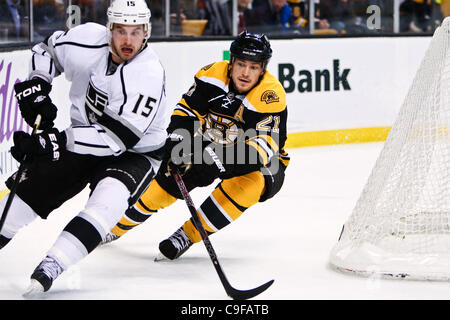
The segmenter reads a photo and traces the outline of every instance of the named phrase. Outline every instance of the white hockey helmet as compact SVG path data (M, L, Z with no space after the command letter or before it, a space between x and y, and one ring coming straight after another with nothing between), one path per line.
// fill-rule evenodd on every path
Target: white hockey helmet
M113 0L110 6L107 11L108 22L107 24L108 30L112 30L113 25L114 23L128 25L139 25L143 24L146 32L145 40L149 39L151 32L151 23L150 21L151 13L145 1L146 0Z

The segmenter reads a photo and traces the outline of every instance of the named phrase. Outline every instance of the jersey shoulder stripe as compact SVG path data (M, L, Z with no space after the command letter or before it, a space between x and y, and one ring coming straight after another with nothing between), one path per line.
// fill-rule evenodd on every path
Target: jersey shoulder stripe
M206 66L202 68L196 73L195 77L203 81L217 86L223 89L227 88L229 83L228 72L228 61L219 61L221 62L216 62Z
M56 35L54 42L54 47L63 46L65 45L79 47L89 49L98 49L108 47L107 30L105 26L95 23L86 23L77 26L65 32L61 32Z
M165 72L164 68L155 52L150 47L146 47L144 50L137 54L135 58L122 64L120 71L121 80L128 89L132 91L144 94L149 94L155 99L159 97L165 83ZM146 72L142 72L142 70L146 70Z
M257 112L264 113L278 113L284 111L286 108L286 94L284 89L278 79L267 71L264 76L260 83L247 94L243 102L244 106L250 110Z

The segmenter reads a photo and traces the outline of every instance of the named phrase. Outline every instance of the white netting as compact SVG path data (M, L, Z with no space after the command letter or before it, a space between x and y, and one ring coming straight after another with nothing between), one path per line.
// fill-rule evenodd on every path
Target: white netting
M447 18L435 33L390 133L352 214L345 225L339 241L333 249L330 256L330 263L340 269L363 274L377 273L398 277L408 277L422 279L450 279L450 55L449 50L450 18Z

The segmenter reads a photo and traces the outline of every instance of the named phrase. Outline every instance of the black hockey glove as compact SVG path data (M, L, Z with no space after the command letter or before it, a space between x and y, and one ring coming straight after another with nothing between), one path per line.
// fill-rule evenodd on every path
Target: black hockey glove
M165 154L164 159L167 164L167 170L166 175L169 176L170 174L170 162L176 165L181 175L184 175L192 166L191 162L192 152L191 148L192 144L185 144L185 142L189 140L194 141L187 134L183 135L175 133L170 133L166 139L165 150Z
M53 128L36 135L30 135L27 133L20 131L15 131L13 137L14 145L11 149L11 154L17 161L21 162L30 163L36 159L48 160L53 161L58 161L61 157L62 151L66 150L66 144L67 140L65 132L60 132L55 128Z
M187 171L185 175L187 179L190 175L195 182L196 180L196 185L201 187L203 186L207 186L214 182L214 180L218 178L226 175L229 170L232 170L232 165L228 165L223 161L223 157L215 152L215 151L210 145L206 145L202 153L202 158L200 163L194 156L192 160L192 165L189 171Z
M43 130L52 128L54 124L53 122L56 118L57 113L57 109L50 99L49 95L52 85L41 78L38 77L19 83L14 86L15 94L22 116L27 123L28 124L33 127L37 115L40 114L42 118L39 128Z

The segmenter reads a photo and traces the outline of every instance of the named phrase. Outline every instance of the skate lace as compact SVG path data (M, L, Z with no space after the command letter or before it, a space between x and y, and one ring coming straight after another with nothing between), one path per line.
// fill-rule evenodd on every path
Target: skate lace
M105 237L105 239L100 243L102 244L106 244L111 242L114 241L120 237L112 233L108 233Z
M170 239L174 246L179 252L192 244L192 242L183 230L181 228L175 232L170 238Z
M46 257L40 264L37 269L40 270L52 279L56 279L63 271L63 269L56 260L50 257Z

